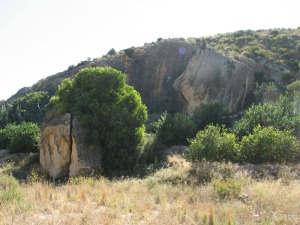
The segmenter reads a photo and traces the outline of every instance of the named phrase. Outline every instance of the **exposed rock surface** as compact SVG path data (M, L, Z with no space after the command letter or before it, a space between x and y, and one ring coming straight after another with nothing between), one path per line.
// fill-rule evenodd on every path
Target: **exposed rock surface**
M87 134L86 130L80 126L78 119L77 120L75 116L72 121L72 149L71 162L69 170L69 176L72 177L79 175L93 175L98 172L102 172L101 163L102 158L101 153L101 147L94 145L86 145L84 140Z
M243 108L246 99L249 93L253 92L254 86L254 73L253 69L243 63L234 60L219 54L212 50L207 48L208 49L198 49L195 54L190 60L185 71L183 73L174 83L174 88L179 91L184 100L189 111L191 111L198 106L204 103L208 103L214 100L221 102L224 105L228 107L229 112L237 112L238 110Z
M88 175L93 175L95 171L101 170L101 152L99 147L91 146L87 147L84 143L84 139L86 132L80 126L75 117L73 120L69 114L65 115L57 118L54 118L44 123L42 127L41 137L40 160L41 167L49 176L55 179L67 176Z
M111 56L109 55L105 56L100 59L95 59L92 61L84 61L76 66L72 66L67 70L41 80L31 87L26 89L27 92L34 91L47 91L54 94L62 80L68 77L73 78L78 71L82 68L92 66L110 66L123 72L127 75L127 82L135 88L141 94L143 102L150 106L157 103L166 103L173 97L174 93L173 83L175 79L181 75L197 47L176 39L174 40L165 40L157 43L149 44L139 48L135 48L133 56L129 57L121 51L121 52L116 55ZM9 99L10 101L24 94L23 92L17 94Z
M220 101L234 113L238 110L243 108L245 100L250 92L253 91L254 81L253 70L255 70L256 64L253 60L245 57L239 62L217 53L212 49L201 46L192 45L184 41L177 39L170 39L142 46L144 47L134 48L134 53L130 57L121 51L114 55L108 55L104 56L100 59L95 59L91 61L84 61L75 66L70 66L68 70L46 78L38 82L33 86L11 97L10 101L26 91L47 91L54 94L58 86L63 79L68 77L73 78L78 71L82 68L92 66L110 66L124 72L127 76L127 82L131 85L141 94L143 102L147 105L149 109L154 109L158 106L162 112L167 109L174 103L179 108L181 107L180 102L184 102L189 110L201 104L214 100ZM182 100L179 98L181 93Z

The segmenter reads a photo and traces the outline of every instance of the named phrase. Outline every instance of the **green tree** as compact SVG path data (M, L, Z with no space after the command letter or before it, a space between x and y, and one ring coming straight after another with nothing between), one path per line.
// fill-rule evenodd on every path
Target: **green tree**
M165 145L171 146L172 145L184 145L188 144L188 138L192 138L195 135L196 131L196 127L195 123L191 120L191 118L184 113L177 113L174 115L169 114L165 112L158 121L159 122L154 123L155 128L155 132L159 142Z
M54 104L54 111L61 113L70 113L79 118L80 124L89 130L89 134L86 140L88 144L99 144L103 150L103 167L105 173L109 173L114 171L123 169L130 170L135 165L136 161L140 154L138 146L141 142L144 136L145 127L144 124L147 118L147 108L142 102L139 93L133 87L126 84L126 76L121 72L110 67L85 68L79 71L76 75L74 79L67 79L62 82L55 96L51 99L51 103Z
M23 122L23 121L36 123L41 124L44 118L46 110L46 106L48 103L50 98L48 92L32 92L34 93L29 93L22 97L15 99L11 104L9 108L8 115L8 119L9 123L15 123L19 124Z

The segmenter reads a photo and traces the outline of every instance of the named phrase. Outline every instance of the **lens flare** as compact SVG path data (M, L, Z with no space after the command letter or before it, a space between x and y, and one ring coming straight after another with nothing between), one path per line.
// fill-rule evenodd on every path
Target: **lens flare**
M181 46L178 50L178 53L181 55L185 55L186 51L186 48L182 47Z

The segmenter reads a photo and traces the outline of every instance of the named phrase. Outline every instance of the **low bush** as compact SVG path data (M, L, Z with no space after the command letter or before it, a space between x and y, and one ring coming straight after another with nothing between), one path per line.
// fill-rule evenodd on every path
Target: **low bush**
M232 178L228 178L230 179L222 180L213 180L212 183L214 190L218 197L222 199L233 198L237 198L241 191L241 183L236 180Z
M146 133L143 142L139 147L140 149L141 155L139 159L139 164L144 165L153 164L151 163L159 162L163 160L164 152L164 147L158 142L157 138L154 134L150 134Z
M218 125L224 125L228 127L230 126L231 122L229 118L229 114L227 110L221 103L217 102L211 102L213 103L203 104L201 105L194 110L192 114L192 120L196 123L198 131L204 129L207 125L211 124Z
M261 125L263 127L273 126L275 128L281 130L293 130L296 132L298 128L298 119L295 113L294 103L293 103L286 97L281 97L275 102L269 102L267 101L261 104L251 106L245 113L242 119L241 119L234 124L233 130L240 138L244 136L252 133L254 129L257 125Z
M134 47L130 47L132 48L128 48L124 50L124 52L127 56L131 58L132 57L134 56L135 51Z
M1 144L0 142L2 148L7 148L9 149L11 153L26 152L37 152L39 148L40 130L40 129L37 124L29 122L24 122L18 125L12 124L8 124L4 129L0 130L1 137L0 140Z
M170 146L173 145L184 145L188 144L188 139L193 137L195 135L196 131L196 126L192 119L184 113L176 113L175 115L167 114L169 113L164 113L158 121L154 124L155 128L155 132L160 143Z
M263 127L259 125L255 127L253 133L243 137L242 139L240 149L241 147L240 157L242 161L252 163L278 162L292 161L296 156L299 152L299 146L296 138L288 131L281 131L271 126L269 127Z
M185 156L190 160L200 160L223 161L223 160L228 161L236 161L238 158L238 147L237 140L236 136L228 131L224 126L214 125L209 125L203 130L199 131L194 139L190 140L190 148Z
M0 207L2 204L6 205L11 204L18 205L24 202L24 196L19 185L18 181L13 177L9 175L4 174L0 174Z
M189 178L193 183L198 184L204 184L210 182L215 179L228 179L234 177L237 171L238 171L238 167L237 164L228 163L212 162L204 160L201 161L193 162L190 170L189 171Z

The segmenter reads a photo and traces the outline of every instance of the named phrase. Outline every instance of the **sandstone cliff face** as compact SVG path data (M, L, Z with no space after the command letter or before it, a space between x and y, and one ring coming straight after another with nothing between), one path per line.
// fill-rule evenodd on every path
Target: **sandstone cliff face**
M127 75L128 83L132 85L140 92L144 102L147 104L155 104L157 101L165 103L172 97L173 91L173 82L179 77L186 67L193 54L196 47L180 41L165 41L157 45L154 45L151 50L140 54L140 56L129 62L124 71Z
M27 89L27 93L31 91L47 91L54 94L62 80L68 77L73 78L78 71L82 68L90 66L110 66L123 72L127 75L127 82L135 88L141 94L143 102L150 106L158 102L164 104L174 96L173 81L181 75L197 47L177 39L175 40L165 40L157 43L149 44L143 47L136 48L133 56L129 57L122 53L112 56L105 56L100 59L96 59L92 61L86 61L77 66L71 67L67 70L46 78L40 81L31 87ZM10 101L25 94L23 91L10 98L9 101Z
M42 129L41 136L40 159L40 163L42 168L50 177L54 178L67 176L69 173L70 159L71 155L70 148L70 115L66 115L55 119L44 125Z
M187 109L191 112L193 109L202 104L208 103L212 101L218 101L228 107L229 112L235 112L244 107L246 97L254 88L254 71L248 66L240 62L233 60L221 55L210 49L206 48L207 49L198 49L194 56L190 60L184 72L174 83L174 88L179 91L186 104Z
M90 66L110 66L119 70L125 73L127 77L127 82L131 85L141 94L143 102L147 105L150 110L155 111L156 106L159 106L161 111L167 110L176 98L175 104L179 110L183 101L189 111L203 103L207 103L214 100L220 101L234 113L243 108L245 100L254 87L254 81L253 70L255 70L257 65L253 60L245 57L240 62L232 60L225 56L218 54L214 50L200 46L192 45L184 41L177 39L172 39L146 45L142 47L135 48L133 56L129 57L122 51L113 56L109 55L104 56L100 59L95 59L91 61L86 61L71 67L67 70L42 80L26 91L47 91L54 94L58 86L63 79L68 77L73 78L78 71L82 68ZM181 101L176 101L181 95ZM17 95L14 97L21 97Z
M71 162L69 170L69 176L72 177L80 175L86 175L88 176L93 175L98 172L102 172L101 163L102 158L101 153L101 149L99 146L91 145L86 145L84 140L87 134L88 135L86 130L80 126L79 121L74 117L72 121L72 149Z
M44 123L42 129L41 136L40 159L40 163L42 168L48 175L54 179L69 176L69 177L81 175L91 175L101 170L101 151L99 147L91 146L86 146L83 141L86 133L80 126L76 118L72 120L70 114L66 114L66 115L53 119Z

